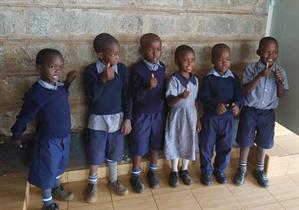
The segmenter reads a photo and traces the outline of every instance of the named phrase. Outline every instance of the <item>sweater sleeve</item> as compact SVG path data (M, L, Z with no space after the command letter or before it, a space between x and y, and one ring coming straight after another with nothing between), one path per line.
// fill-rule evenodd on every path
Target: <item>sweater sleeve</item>
M88 100L93 101L97 100L102 94L103 92L103 90L106 84L102 80L102 74L104 73L99 74L95 71L93 71L92 66L90 66L85 70L84 77L85 92L88 99ZM107 84L109 82L108 80Z
M142 81L140 77L140 76L135 69L132 69L130 85L130 90L132 98L135 102L136 102L140 101L144 99L148 93L150 91L148 87L146 87L143 83L142 85Z
M209 81L207 76L206 75L203 79L201 87L199 93L199 97L201 101L205 106L210 107L208 108L215 111L218 104L218 102L217 101L211 98L210 87Z
M129 90L129 79L128 70L126 66L122 64L119 66L122 68L120 68L122 72L123 81L122 94L122 108L124 112L124 119L131 119L132 117L132 98L130 97Z
M234 73L235 78L234 79L234 92L233 101L239 106L237 107L241 107L243 104L244 97L243 94L243 90L239 79Z
M27 97L25 96L23 105L20 112L16 118L16 121L14 125L12 126L11 131L13 135L12 138L17 140L21 139L23 133L26 129L28 123L34 120L37 114L40 109L40 104L30 97Z

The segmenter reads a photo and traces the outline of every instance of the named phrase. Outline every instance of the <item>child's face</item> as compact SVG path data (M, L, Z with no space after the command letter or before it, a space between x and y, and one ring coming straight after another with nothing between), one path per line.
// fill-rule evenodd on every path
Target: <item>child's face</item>
M260 57L260 59L266 66L268 62L268 66L272 66L273 63L277 60L278 56L278 48L275 42L267 42L262 48L258 50L258 54Z
M62 57L58 55L56 56L54 56L51 58L42 66L41 65L37 66L38 71L39 71L41 79L49 83L54 85L57 81L58 82L62 74L64 67L64 62Z
M144 59L152 63L157 63L159 60L161 56L162 49L162 45L160 41L151 41L142 49L143 53Z
M226 49L222 49L218 54L218 55L214 60L214 58L212 59L216 69L222 73L223 73L230 68L231 62L231 58L230 51Z
M180 55L178 59L176 60L176 64L177 64L181 72L182 71L188 73L192 72L195 66L195 56L193 52L185 52L184 54Z
M107 64L110 63L111 66L116 65L120 60L120 46L116 43L114 43L106 49L103 53L99 53L97 54L99 59L105 61L103 62Z

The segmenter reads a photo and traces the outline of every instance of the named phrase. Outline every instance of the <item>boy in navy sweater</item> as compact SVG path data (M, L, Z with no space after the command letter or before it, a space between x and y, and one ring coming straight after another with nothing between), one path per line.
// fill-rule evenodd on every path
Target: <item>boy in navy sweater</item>
M158 188L160 184L156 173L158 156L163 147L164 127L164 103L165 81L165 65L159 60L161 55L162 45L160 37L157 34L149 33L142 36L140 40L140 47L144 58L132 67L131 79L130 83L131 95L133 99L133 109L132 132L130 138L130 147L133 158L133 166L130 180L132 187L135 192L140 193L144 191L144 185L140 177L141 169L141 163L142 157L150 151L150 161L149 170L147 174L148 181L151 188Z
M43 210L58 210L59 208L57 204L53 202L52 197L60 200L67 201L73 199L73 194L64 190L60 183L59 177L65 170L68 161L70 144L70 131L71 127L70 110L68 100L68 89L71 83L76 78L76 71L69 72L65 83L58 82L64 67L64 62L63 57L60 52L54 49L43 49L37 54L36 61L36 68L40 75L40 79L28 90L23 99L24 103L15 123L11 129L12 134L12 139L15 144L21 144L22 133L25 131L27 123L35 120L37 125L32 162L31 161L29 172L28 181L32 184L42 189L43 199Z
M128 94L128 71L126 65L119 63L120 55L120 46L118 41L111 35L106 33L102 33L95 38L93 44L98 59L96 63L90 64L85 71L85 90L88 101L89 109L88 134L87 153L87 160L90 165L89 177L88 178L89 182L85 194L85 201L91 203L97 201L97 169L99 164L107 161L109 169L109 176L108 187L119 195L124 195L128 194L128 189L119 182L117 178L117 161L122 160L123 151L124 135L130 134L131 128L131 105Z
M200 152L201 174L201 182L205 185L211 185L211 176L213 172L217 182L223 184L227 183L227 179L224 173L230 159L230 153L233 142L233 117L238 115L239 109L243 102L242 89L239 80L235 74L230 71L230 64L231 56L229 47L226 45L221 43L215 45L212 49L212 63L214 64L214 68L204 77L200 93L200 99L204 105L203 128L200 137ZM211 162L213 155L214 148L215 146L216 154L214 166L213 168Z
M245 69L243 79L245 94L244 106L240 114L240 120L237 135L237 142L240 146L240 154L239 167L233 180L234 184L241 185L244 183L247 170L247 160L250 148L254 142L257 146L256 155L256 166L253 172L253 175L261 187L269 187L269 181L264 171L264 162L266 149L270 149L273 145L275 118L275 114L274 109L276 109L280 98L284 95L285 91L289 89L286 72L283 68L275 63L278 57L278 41L272 37L265 37L260 40L257 54L261 57L258 62L247 65Z

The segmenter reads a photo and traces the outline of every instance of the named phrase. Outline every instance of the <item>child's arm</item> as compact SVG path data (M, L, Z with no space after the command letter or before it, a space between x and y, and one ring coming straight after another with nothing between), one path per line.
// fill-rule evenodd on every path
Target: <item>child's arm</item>
M77 75L77 71L75 70L68 72L67 76L66 77L65 85L67 89L69 88L72 82L76 79Z
M234 73L235 78L234 79L234 92L233 101L231 105L232 106L232 110L233 114L235 117L239 114L239 110L243 103L244 98L242 89L241 84L238 77Z
M279 97L279 98L284 96L285 92L285 88L283 82L283 77L282 77L280 69L279 69L277 65L275 68L275 77L277 84L277 97Z
M270 68L269 68L268 64L267 64L265 69L258 74L249 82L245 84L244 83L244 87L245 95L246 95L253 91L256 87L258 83L260 78L263 77L269 77L271 73L272 73ZM246 78L250 78L251 77L251 73L247 68L244 73L244 77Z
M210 87L208 79L209 78L205 76L203 79L200 91L199 92L199 97L201 101L205 106L209 107L214 110L217 110L218 103L217 101L212 99L210 95Z
M200 132L202 128L200 114L200 103L197 99L196 103L197 117L196 131L199 132Z
M17 119L15 123L12 127L11 129L12 135L11 140L12 138L12 141L19 143L21 142L22 133L26 130L26 127L29 122L33 121L40 108L40 105L32 99L28 97L25 97L24 99L24 103L18 116L16 117Z
M174 107L179 101L188 97L190 93L188 89L187 91L187 88L186 88L183 93L180 94L176 96L168 96L167 99L168 104L170 107Z
M132 100L129 93L129 79L128 70L126 66L122 65L120 66L124 69L122 69L123 82L122 97L122 103L124 114L124 120L122 124L121 131L124 135L128 135L131 131L132 129L131 125L132 111Z

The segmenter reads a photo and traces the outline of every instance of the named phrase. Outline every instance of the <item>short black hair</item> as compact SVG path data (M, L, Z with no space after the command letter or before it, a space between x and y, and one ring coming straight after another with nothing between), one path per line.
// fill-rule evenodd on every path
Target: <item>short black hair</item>
M107 33L102 33L98 35L97 35L94 40L93 43L94 49L96 53L101 53L103 52L113 44L115 44L119 45L119 43L117 39L111 35Z
M187 45L181 45L177 47L175 51L175 60L178 60L180 56L181 56L188 52L192 52L194 55L195 53L192 47L191 47Z
M263 37L259 42L258 50L260 50L265 47L268 43L274 42L276 45L278 49L278 41L273 37L269 36L267 37Z
M223 50L228 50L230 54L230 50L229 46L223 43L219 43L217 44L216 44L212 47L211 52L211 60L213 64L215 60L215 59L219 57L219 53Z
M41 50L40 50L37 55L36 58L36 66L40 65L42 66L46 64L49 60L55 56L60 56L62 59L63 61L63 57L62 55L58 50L50 48L45 48Z
M140 46L142 50L145 46L146 46L151 42L159 41L161 43L162 41L160 37L156 34L152 33L147 33L143 35L142 35L140 39Z

